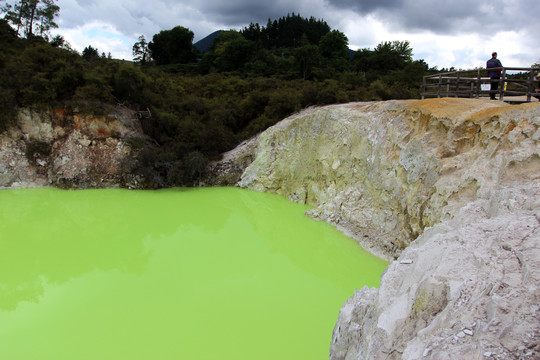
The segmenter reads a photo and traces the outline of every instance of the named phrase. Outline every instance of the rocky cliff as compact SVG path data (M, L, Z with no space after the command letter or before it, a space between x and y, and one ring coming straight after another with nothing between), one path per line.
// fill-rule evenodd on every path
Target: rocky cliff
M282 194L294 201L313 205L310 216L332 223L360 242L367 250L392 261L382 277L380 289L360 289L343 305L334 331L330 354L330 359L477 359L540 358L540 104L509 105L499 102L465 99L433 99L421 101L394 101L350 104L308 109L281 122L242 147L226 155L223 161L213 166L223 175L221 179L239 179L238 185L245 188Z
M69 112L62 108L43 110L22 109L19 113L14 126L4 133L0 134L0 188L17 188L51 186L75 188L138 187L138 178L128 174L128 167L136 161L136 153L133 144L144 142L142 131L135 112L123 107L118 107L114 112L106 116L98 116Z

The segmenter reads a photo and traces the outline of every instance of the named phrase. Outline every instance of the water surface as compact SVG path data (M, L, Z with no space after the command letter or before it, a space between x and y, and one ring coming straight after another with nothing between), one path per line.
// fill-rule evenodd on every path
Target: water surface
M304 215L307 206L292 203L279 196L232 188L178 189L154 191L100 190L70 191L48 189L0 190L0 359L12 360L155 359L281 359L327 359L332 330L342 303L358 288L378 285L380 275L387 264L365 252L355 242L325 223L314 221Z

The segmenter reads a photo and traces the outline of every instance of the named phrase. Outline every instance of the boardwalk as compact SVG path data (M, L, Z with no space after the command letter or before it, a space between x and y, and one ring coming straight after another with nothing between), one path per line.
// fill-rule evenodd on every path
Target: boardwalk
M487 72L494 69L476 69L474 70L456 71L424 76L422 88L422 99L429 97L458 97L473 98L490 97L490 79ZM540 67L526 68L501 67L496 69L501 71L501 76L499 80L499 85L495 95L498 100L517 103L535 101L540 98L540 94L536 93L536 89L540 88L538 77L540 72Z

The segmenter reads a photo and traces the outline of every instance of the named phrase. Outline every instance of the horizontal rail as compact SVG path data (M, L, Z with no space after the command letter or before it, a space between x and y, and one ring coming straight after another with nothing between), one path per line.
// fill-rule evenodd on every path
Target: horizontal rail
M513 67L500 67L498 68L465 70L428 75L423 77L422 94L422 99L432 96L441 97L460 97L479 98L485 96L498 95L498 99L504 101L504 96L526 96L529 103L533 97L540 100L540 95L537 91L540 86L540 81L536 78L535 74L540 72L540 67L523 68ZM500 71L500 77L492 79L486 75L494 71ZM496 91L491 90L491 83L496 83L497 87ZM516 72L520 72L516 74L508 74L508 72Z

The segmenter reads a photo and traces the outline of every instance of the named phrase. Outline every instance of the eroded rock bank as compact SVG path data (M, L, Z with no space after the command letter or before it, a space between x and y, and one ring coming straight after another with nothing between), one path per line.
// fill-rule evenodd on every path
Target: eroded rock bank
M117 107L114 112L106 116L93 116L85 114L69 112L62 108L41 110L22 109L19 113L14 126L4 133L0 134L0 188L18 188L51 186L75 188L139 187L139 178L129 174L129 167L136 161L137 143L144 143L144 136L136 113L124 107Z
M282 194L295 201L313 205L310 216L332 223L360 242L367 250L393 261L382 276L380 289L360 289L343 305L334 331L330 354L330 359L477 359L540 358L540 105L535 103L513 106L500 102L465 99L433 99L421 101L394 101L350 104L308 109L285 120L261 134L259 138L228 154L224 161L213 165L229 179L239 178L238 185L245 188ZM252 160L244 172L241 165Z

